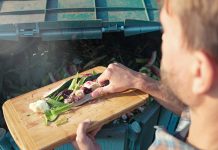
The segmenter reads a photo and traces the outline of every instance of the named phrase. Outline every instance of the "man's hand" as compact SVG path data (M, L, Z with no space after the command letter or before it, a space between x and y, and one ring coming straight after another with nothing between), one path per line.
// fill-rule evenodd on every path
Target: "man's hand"
M77 132L76 141L73 141L73 143L74 147L78 150L100 150L100 146L96 143L95 138L95 136L97 133L101 128L99 128L94 131L90 133L87 133L87 129L90 127L91 123L91 121L89 120L85 120L84 122L80 123L77 129Z
M114 64L110 64L108 67L97 80L100 85L103 85L105 81L109 80L109 84L107 86L101 87L92 92L92 96L95 97L101 96L110 93L121 92L126 90L128 89L135 88L135 89L137 88L137 84L140 82L138 77L140 76L140 73L139 73L128 68L122 65L117 63L112 63Z
M181 113L184 108L184 104L182 103L169 91L165 87L161 82L153 79L146 75L132 70L120 64L116 63L112 64L111 63L108 67L97 80L100 85L104 85L105 81L109 80L109 84L106 86L98 88L94 91L93 90L92 95L93 97L97 97L110 93L121 92L130 89L137 89L149 94L150 95L156 98L156 99L160 104L174 112L178 114L182 114Z

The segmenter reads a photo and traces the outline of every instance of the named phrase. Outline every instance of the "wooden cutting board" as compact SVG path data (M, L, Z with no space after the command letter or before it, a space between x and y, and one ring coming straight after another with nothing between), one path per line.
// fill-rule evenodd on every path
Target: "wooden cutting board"
M65 79L41 88L25 94L6 101L3 106L3 111L6 122L9 129L15 141L21 150L27 150L50 149L75 139L76 134L76 130L79 123L86 119L90 119L93 123L90 129L90 131L96 128L100 125L107 123L120 116L124 113L134 109L141 105L145 104L148 95L139 91L129 91L122 93L112 94L98 99L94 102L83 105L79 108L62 115L68 117L68 123L62 125L57 127L54 123L49 126L46 126L43 121L42 115L33 113L28 107L30 103L38 99L42 98L45 93L54 88L58 86L64 82L72 78L72 77ZM99 73L104 71L106 69L103 67L97 67L82 73L90 73L94 70Z

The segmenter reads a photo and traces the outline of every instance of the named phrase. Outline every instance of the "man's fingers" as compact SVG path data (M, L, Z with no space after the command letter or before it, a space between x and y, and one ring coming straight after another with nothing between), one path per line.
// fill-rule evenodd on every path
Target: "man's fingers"
M103 87L99 87L101 88L98 88L91 93L92 97L96 98L102 96L103 94Z
M95 137L96 134L101 130L102 126L99 127L93 131L91 132L90 133L91 136L94 137Z
M89 150L87 149L94 150L100 150L100 147L96 144L94 136L93 136L89 133L87 133L87 130L91 127L91 123L92 124L90 120L85 120L84 122L80 123L77 129L77 131L76 142L73 142L74 147L81 150Z
M77 135L82 136L86 135L87 131L87 130L90 126L91 125L91 121L87 119L88 120L86 120L83 122L79 124L77 131Z
M110 80L111 75L112 73L111 68L107 68L98 78L97 81L101 86L105 81Z
M108 85L107 86L98 88L91 93L92 95L92 97L96 98L107 94L110 93L111 93L110 88L110 84Z

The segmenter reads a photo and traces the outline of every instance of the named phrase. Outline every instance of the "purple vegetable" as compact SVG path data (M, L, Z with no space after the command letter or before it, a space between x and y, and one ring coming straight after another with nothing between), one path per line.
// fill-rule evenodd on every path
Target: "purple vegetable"
M62 91L62 95L64 98L65 99L70 96L70 94L74 91L66 89Z
M83 90L84 94L88 94L92 92L92 89L84 87L82 87L81 90Z

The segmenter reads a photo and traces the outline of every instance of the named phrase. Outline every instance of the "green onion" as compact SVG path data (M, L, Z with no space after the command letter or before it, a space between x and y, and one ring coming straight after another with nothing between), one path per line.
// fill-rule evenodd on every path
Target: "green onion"
M57 114L52 114L50 110L49 110L45 112L45 122L47 125L49 120L51 122L56 120L58 116Z
M45 112L46 121L48 122L48 121L52 122L56 120L60 114L61 114L70 110L71 109L71 105L67 104L62 105L64 106L58 106L60 107L53 108Z
M73 79L71 84L68 89L71 90L72 90L76 87L77 81L79 77L79 75L77 71L76 77Z
M83 77L79 80L78 84L79 86L83 85L85 81L87 78L88 77Z
M94 69L92 72L92 75L97 75L98 74Z
M70 104L66 104L63 106L57 107L53 109L50 109L52 114L54 115L58 115L65 112L70 110L71 109L71 105Z
M56 126L59 126L64 124L68 122L68 118L64 116L62 117L61 117L55 121Z
M67 105L62 102L57 101L53 99L49 98L46 102L51 106L49 107L53 108L62 106Z

